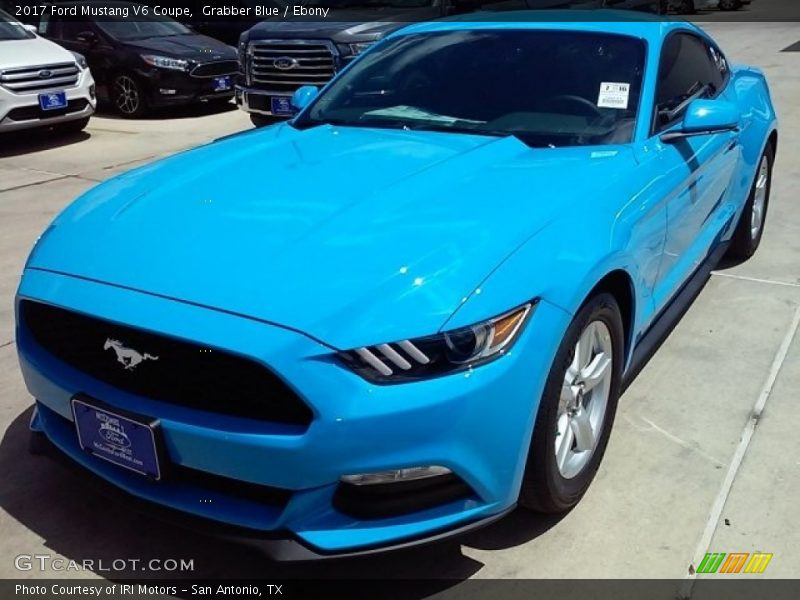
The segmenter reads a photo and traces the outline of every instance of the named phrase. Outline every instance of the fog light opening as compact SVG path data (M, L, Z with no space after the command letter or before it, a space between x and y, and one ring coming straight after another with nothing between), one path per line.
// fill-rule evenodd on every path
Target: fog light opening
M352 485L361 486L392 483L419 480L451 474L451 470L445 467L439 466L420 466L415 467L371 473L347 475L341 477L341 481Z

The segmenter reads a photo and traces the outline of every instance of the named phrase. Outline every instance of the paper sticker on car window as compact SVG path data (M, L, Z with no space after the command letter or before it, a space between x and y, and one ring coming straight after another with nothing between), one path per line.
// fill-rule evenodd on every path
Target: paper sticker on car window
M597 105L601 108L608 108L624 110L628 108L629 101L630 87L630 83L608 82L602 82L600 86L600 91Z

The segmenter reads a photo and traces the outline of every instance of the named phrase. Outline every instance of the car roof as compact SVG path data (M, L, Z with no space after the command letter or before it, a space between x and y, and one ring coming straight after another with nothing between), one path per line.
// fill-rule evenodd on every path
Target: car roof
M707 37L700 28L686 21L680 20L667 20L656 15L634 11L602 9L598 10L539 10L517 11L491 11L479 12L410 25L396 32L401 35L413 33L425 33L471 29L518 29L598 32L625 35L640 38L656 45L673 30L679 29L688 30Z

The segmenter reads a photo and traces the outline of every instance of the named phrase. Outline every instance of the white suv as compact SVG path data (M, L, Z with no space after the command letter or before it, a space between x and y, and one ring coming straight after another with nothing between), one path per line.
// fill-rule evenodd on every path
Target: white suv
M59 129L74 132L82 130L87 124L96 107L95 83L83 57L39 36L4 12L0 10L0 132L43 126L55 126Z

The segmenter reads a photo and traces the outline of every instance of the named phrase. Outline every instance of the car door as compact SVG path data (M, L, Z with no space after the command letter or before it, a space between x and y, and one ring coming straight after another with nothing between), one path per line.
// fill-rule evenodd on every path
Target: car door
M668 220L664 252L654 296L657 308L664 305L704 261L724 224L720 218L720 211L725 205L740 156L738 132L725 132L687 137L668 143L659 140L663 133L679 127L691 98L726 98L734 92L730 89L727 63L719 50L702 37L688 32L672 34L665 42L660 62L651 140L657 163L665 184Z

